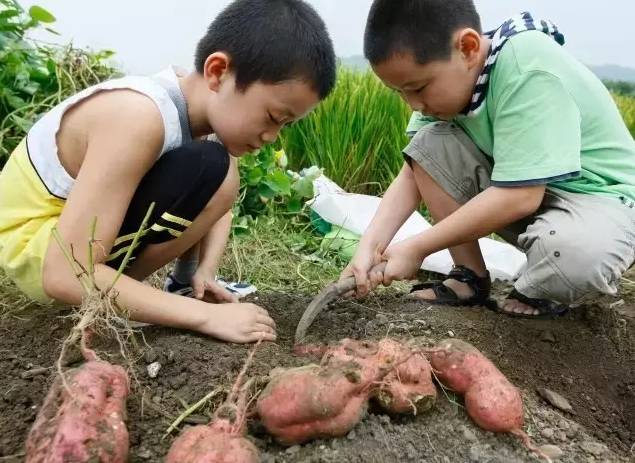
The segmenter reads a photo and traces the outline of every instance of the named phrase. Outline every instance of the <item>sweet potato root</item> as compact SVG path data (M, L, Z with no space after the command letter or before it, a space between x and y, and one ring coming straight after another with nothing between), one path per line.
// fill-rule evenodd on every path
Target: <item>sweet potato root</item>
M447 339L440 342L431 352L431 364L438 378L444 385L458 393L463 394L468 415L482 428L489 431L515 434L520 438L527 448L548 460L531 442L529 438L522 429L524 422L523 402L519 390L497 369L495 365L471 344L457 339Z
M127 429L125 423L125 404L129 387L127 374L123 368L101 361L93 360L72 371L66 373L66 385L59 377L50 390L30 432L26 444L26 463L102 462L100 463L124 463L127 459L129 443Z
M250 354L225 402L217 409L211 422L207 425L188 428L176 439L170 449L165 461L167 463L257 463L261 460L256 446L245 437L247 412L249 406L248 397L252 381L243 382L247 370L252 361L256 348L254 348Z
M315 355L322 355L321 364L289 369L275 376L261 395L257 405L258 412L264 425L281 443L289 445L301 443L316 438L344 436L359 422L366 412L368 399L375 396L384 384L384 404L392 411L411 410L418 396L398 389L402 374L409 373L420 364L408 365L414 353L402 344L390 339L374 342L360 342L346 339L332 347L298 346L296 353ZM387 375L392 375L390 382L386 382Z

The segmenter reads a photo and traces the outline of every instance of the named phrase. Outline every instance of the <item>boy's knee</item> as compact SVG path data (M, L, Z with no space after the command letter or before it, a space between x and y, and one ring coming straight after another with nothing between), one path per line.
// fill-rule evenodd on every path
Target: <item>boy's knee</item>
M420 129L412 138L409 144L404 151L409 156L416 160L422 157L429 157L444 156L451 148L452 142L448 141L456 138L457 132L461 130L456 124L443 121L428 124Z
M195 142L195 149L200 157L200 173L204 176L204 180L211 181L215 183L222 184L230 170L231 158L226 148L220 143L212 141Z
M440 187L457 201L462 204L468 201L482 191L490 186L491 166L481 151L463 130L456 123L443 121L429 124L418 131L403 152L409 163L413 162L420 166Z
M625 266L612 258L604 247L591 237L586 237L581 234L574 236L568 236L560 235L553 230L548 231L546 235L535 241L527 251L528 263L526 273L518 280L516 289L526 296L531 297L549 299L564 303L571 303L590 293L595 292L606 294L615 294L617 290L617 285L625 268L620 268Z
M240 176L238 167L238 163L230 158L225 177L216 194L233 202L238 195L240 186Z

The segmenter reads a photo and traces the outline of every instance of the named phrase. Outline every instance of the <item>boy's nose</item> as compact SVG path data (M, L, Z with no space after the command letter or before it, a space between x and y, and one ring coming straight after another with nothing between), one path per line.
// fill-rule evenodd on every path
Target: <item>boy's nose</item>
M406 100L408 104L414 111L423 112L424 112L425 107L424 103L417 99L415 95L406 95Z
M273 143L277 140L279 132L279 130L268 130L270 131L266 131L261 134L261 139L263 142L268 144Z

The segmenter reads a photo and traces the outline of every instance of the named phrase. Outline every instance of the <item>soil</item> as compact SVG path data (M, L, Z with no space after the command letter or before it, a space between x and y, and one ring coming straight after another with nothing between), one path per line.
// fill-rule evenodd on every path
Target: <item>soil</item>
M577 308L565 318L555 321L514 319L480 308L436 308L405 300L401 294L386 292L361 301L338 301L320 315L308 332L310 342L332 342L346 337L379 339L387 335L428 345L452 335L470 342L483 351L524 394L526 430L537 445L554 445L562 451L559 462L635 462L635 299L603 298ZM286 448L276 444L255 421L249 425L250 438L258 445L264 462L522 462L537 461L514 437L481 431L467 416L463 407L453 397L441 395L434 411L415 417L391 417L372 410L348 436ZM141 328L146 344L134 368L138 379L128 401L128 425L131 441L131 462L162 461L178 431L164 438L167 428L184 410L218 387L229 388L247 356L250 347L229 345L191 333L158 327ZM67 310L33 307L18 316L5 319L0 326L0 461L23 461L23 443L50 384L52 370L30 378L22 378L25 371L52 365L70 325ZM312 297L261 293L255 302L268 309L278 323L279 342L260 346L249 374L265 376L274 367L298 366L309 361L292 355L293 335L297 322ZM572 405L572 412L561 411L544 401L536 390L545 387L563 395ZM206 422L222 397L218 398L186 419L189 424ZM162 366L156 378L149 378L146 365L158 361ZM115 345L103 347L104 354L117 361Z

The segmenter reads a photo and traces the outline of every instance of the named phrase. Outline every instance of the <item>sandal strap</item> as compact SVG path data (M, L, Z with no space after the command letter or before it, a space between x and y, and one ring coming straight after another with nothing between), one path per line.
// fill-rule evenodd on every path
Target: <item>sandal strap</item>
M443 284L443 281L433 281L417 284L412 287L411 292L419 291L431 288L434 292L437 300L463 302L469 305L472 304L484 303L489 300L491 288L491 281L489 271L484 277L480 277L470 269L464 266L454 266L451 271L445 279L452 279L467 284L474 293L471 297L465 300L461 300L455 292L450 288Z
M453 267L447 278L455 280L466 284L473 290L474 294L473 298L477 300L483 300L488 299L491 291L491 279L488 270L484 277L479 277L473 270L461 265L453 266Z

